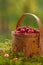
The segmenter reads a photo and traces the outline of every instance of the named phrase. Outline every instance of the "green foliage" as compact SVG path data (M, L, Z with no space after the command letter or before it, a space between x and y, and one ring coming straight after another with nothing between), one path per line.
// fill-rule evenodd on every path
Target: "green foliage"
M38 55L34 55L28 58L25 58L23 54L24 53L17 52L19 53L16 53L12 52L12 41L10 40L7 41L3 43L0 43L0 65L43 65L43 56ZM5 55L6 53L10 55L9 58L4 57L4 53ZM12 59L17 58L19 59L16 61Z

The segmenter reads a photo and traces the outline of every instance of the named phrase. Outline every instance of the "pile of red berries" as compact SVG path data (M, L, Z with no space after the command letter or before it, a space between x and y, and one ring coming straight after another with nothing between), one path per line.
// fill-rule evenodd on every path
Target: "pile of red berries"
M33 28L24 26L22 27L18 27L15 32L16 33L39 33L39 30L35 29L37 28Z

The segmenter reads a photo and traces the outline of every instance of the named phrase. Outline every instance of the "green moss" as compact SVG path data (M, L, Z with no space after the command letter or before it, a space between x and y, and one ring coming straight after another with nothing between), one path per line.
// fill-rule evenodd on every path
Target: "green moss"
M5 41L4 43L0 43L0 65L43 65L43 56L38 55L34 55L30 57L27 59L24 57L23 53L17 52L19 53L16 53L12 52L12 45L11 40L7 40L9 41ZM4 54L6 54L6 53L10 55L10 57L8 58L6 58L5 59ZM18 61L17 62L13 61L13 57L14 58L17 57L18 59Z

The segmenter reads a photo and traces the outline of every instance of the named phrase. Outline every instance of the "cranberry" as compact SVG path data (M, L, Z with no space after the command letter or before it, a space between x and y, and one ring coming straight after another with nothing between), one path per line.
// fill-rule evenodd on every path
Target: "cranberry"
M10 55L9 54L5 54L4 57L9 58Z
M34 32L34 30L30 30L32 31L33 34Z
M32 30L31 26L30 28L29 26L29 30Z
M13 58L13 61L16 62L18 61L18 58Z
M39 33L39 30L36 30L36 28L32 29L31 27L22 26L24 27L18 27L15 31L15 33Z
M17 31L20 31L22 29L19 27L18 26Z
M34 30L34 33L36 33L36 28L32 29Z
M25 29L21 28L21 32L20 30L21 33L25 33Z
M25 29L28 27L24 26L21 28Z
M22 33L20 31L16 31L16 33Z
M34 33L34 30L28 30L28 33Z
M29 30L29 28L26 28L26 32L30 31Z

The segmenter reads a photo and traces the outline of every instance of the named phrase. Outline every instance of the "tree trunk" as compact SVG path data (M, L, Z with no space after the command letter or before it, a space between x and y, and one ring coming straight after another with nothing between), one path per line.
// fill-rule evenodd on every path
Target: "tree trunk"
M3 33L7 33L9 30L8 25L8 21L4 18L2 18L0 22L0 32Z

